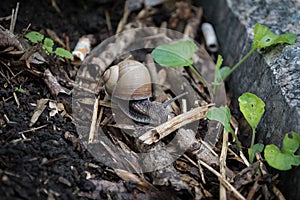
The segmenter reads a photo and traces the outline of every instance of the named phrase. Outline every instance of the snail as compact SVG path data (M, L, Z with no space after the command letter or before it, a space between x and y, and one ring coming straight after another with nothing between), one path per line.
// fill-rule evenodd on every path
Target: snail
M122 112L135 121L143 123L152 124L160 124L167 121L168 117L171 112L167 107L167 106L187 93L184 93L173 98L163 103L152 101L150 101L150 97L152 97L152 89L151 78L148 69L141 63L137 61L133 60L124 60L105 71L103 75L104 88L106 93L109 97L112 97L112 101L114 101L122 111Z

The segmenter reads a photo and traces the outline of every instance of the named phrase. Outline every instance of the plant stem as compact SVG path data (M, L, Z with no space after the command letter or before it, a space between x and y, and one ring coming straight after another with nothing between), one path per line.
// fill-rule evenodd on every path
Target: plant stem
M228 73L223 79L224 82L228 76L239 66L242 64L240 63L242 63L257 49L253 48L240 60L239 61L239 62L234 65Z
M255 140L256 129L254 128L252 128L252 137L251 144L250 148L252 148L254 144Z
M219 87L223 82L222 78L218 78L220 77L219 74L219 68L216 68L215 71L214 78L214 82L212 83L213 87L213 95L215 95L217 90L218 90Z
M234 131L230 131L230 132L234 138L238 147L239 151L243 151L242 150L241 144L237 136Z
M220 68L222 64L223 60L222 56L220 55L218 55L217 62L216 61L216 66L214 74L214 82L212 83L213 87L213 95L215 95L217 90L218 90L218 88L221 84L222 82L223 84L223 80L220 75Z
M194 65L189 65L190 68L193 72L200 80L204 85L208 85L207 84L205 80L198 72L193 66Z

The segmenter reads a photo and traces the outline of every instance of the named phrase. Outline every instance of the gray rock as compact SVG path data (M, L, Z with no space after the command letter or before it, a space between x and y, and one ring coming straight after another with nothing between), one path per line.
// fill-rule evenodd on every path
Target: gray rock
M274 48L270 48L260 52L256 52L241 66L232 74L227 82L228 86L228 90L232 95L232 100L236 102L238 97L243 93L247 91L253 93L262 98L266 105L266 110L261 122L257 130L256 142L262 142L266 144L272 143L277 145L281 145L284 134L288 132L295 131L300 135L300 42L299 38L295 45L279 45ZM300 36L300 0L204 0L199 3L204 9L204 15L208 21L214 23L220 46L220 52L225 59L225 64L231 66L250 50L253 39L253 26L258 23L268 26L271 30L277 34L292 32ZM290 171L281 173L281 188L284 194L287 199L300 199L299 184L300 186L300 171L299 167Z

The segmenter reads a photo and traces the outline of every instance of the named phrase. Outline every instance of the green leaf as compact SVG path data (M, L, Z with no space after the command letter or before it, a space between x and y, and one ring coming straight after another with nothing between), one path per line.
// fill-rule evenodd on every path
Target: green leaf
M206 113L206 117L211 120L215 120L220 122L224 127L224 128L226 131L231 133L234 134L234 132L230 125L230 111L228 107L220 107L209 111Z
M53 47L54 43L52 39L48 38L45 38L43 47L50 53L54 52L53 51Z
M297 37L297 35L292 33L287 33L280 35L280 39L279 37L280 40L284 38L284 40L288 40L284 43L291 44L295 44Z
M72 60L73 59L73 55L68 51L62 48L58 48L60 47L56 48L55 53L57 55L61 57L63 57L68 58Z
M296 132L293 132L286 134L283 140L283 146L282 151L285 153L294 154L297 150L299 147L300 141L300 137Z
M161 65L163 66L167 66L178 67L189 66L193 64L192 56L196 51L196 44L193 42L189 40L185 41L181 41L176 43L171 44L167 44L159 46L154 49L151 54L156 62Z
M254 40L252 45L252 49L258 49L267 47L273 45L281 43L294 44L297 38L297 35L292 33L288 33L279 35L274 34L269 28L265 26L260 24L256 24L254 28Z
M291 169L293 165L295 166L299 166L300 164L300 156L294 154L297 150L299 148L300 142L300 137L297 133L293 132L285 134L283 141L283 146L282 151L275 145L273 144L267 145L264 151L264 155L267 162L270 166L279 170L287 170Z
M264 112L265 103L258 97L255 95L248 92L246 92L238 98L239 104L240 109L244 116L247 121L252 128L252 129L256 129L257 126L260 121L262 116Z
M267 162L270 166L279 170L288 170L292 168L292 165L297 166L299 166L300 164L300 156L296 156L294 155L282 153L278 147L273 144L269 145L267 145L264 152L264 155Z
M223 81L226 76L227 76L231 69L229 68L231 67L225 66L223 67L219 70L220 77L222 78Z
M254 160L256 152L262 152L264 147L264 145L260 143L256 143L258 144L253 145L253 147L248 149L249 158L249 162L252 164Z
M24 36L32 42L35 43L37 43L43 40L44 36L41 34L35 31L32 31L28 33Z
M20 87L16 87L15 90L17 92L24 93L24 89Z

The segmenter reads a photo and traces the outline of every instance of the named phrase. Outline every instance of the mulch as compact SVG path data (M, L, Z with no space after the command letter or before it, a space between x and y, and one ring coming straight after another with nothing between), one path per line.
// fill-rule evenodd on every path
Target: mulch
M53 97L42 76L42 72L46 67L63 80L67 76L63 73L68 72L70 79L75 78L79 65L65 60L50 57L45 66L33 65L29 66L24 60L18 60L21 56L14 54L6 54L0 45L0 165L0 199L139 199L196 199L195 194L203 194L202 199L219 199L219 182L217 177L208 170L204 169L205 178L208 184L200 184L202 178L198 171L198 167L193 166L184 158L178 159L174 165L178 166L176 173L184 175L179 182L186 182L192 190L177 190L174 186L177 182L171 179L169 186L156 185L150 182L156 179L145 173L146 180L136 181L132 174L121 171L115 171L97 160L85 147L81 140L72 116L72 96L64 94ZM47 35L50 30L65 42L67 49L72 50L81 36L86 35L92 36L92 48L116 32L119 23L123 15L124 2L120 0L112 2L108 0L75 1L36 1L28 0L20 3L17 21L14 33L18 35L21 41L26 31L34 30ZM263 198L261 194L255 192L265 190L264 199L273 199L275 195L271 191L277 183L277 179L268 174L266 169L262 167L264 175L254 176L260 165L256 164L251 168L245 168L244 164L231 153L226 165L236 174L235 179L229 181L245 195ZM0 25L8 30L11 19L5 17L11 15L11 11L15 8L18 1L14 0L2 0L0 4ZM42 99L63 105L66 109L55 115L51 115L52 110L46 106L32 127L32 116L36 113L37 103ZM161 21L171 18L166 9L153 17L154 24L160 25ZM111 28L106 21L108 11L110 15ZM201 121L199 125L207 129L206 121ZM205 134L199 127L198 139ZM221 141L215 149L220 155ZM227 195L235 199L230 191ZM69 84L64 85L72 89ZM173 176L166 173L166 177ZM133 13L132 19L137 15ZM173 174L172 170L166 172ZM215 59L215 54L210 55ZM193 191L197 189L202 191Z

